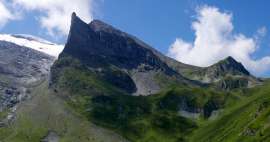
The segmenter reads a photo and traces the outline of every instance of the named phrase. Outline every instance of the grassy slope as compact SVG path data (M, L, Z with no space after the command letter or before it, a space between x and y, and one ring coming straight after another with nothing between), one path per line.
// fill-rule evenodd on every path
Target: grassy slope
M110 142L114 141L117 142L122 141L124 142L125 140L116 134L112 132L99 127L89 122L81 116L76 114L75 112L70 111L71 109L59 98L48 91L48 87L46 83L44 83L33 91L33 95L36 95L30 100L28 100L19 106L17 112L17 118L16 122L9 126L5 128L0 128L0 142L40 142L41 139L47 135L48 131L53 131L57 133L60 137L60 142L74 142L78 141L83 142Z
M146 142L164 142L189 141L193 142L204 141L259 141L268 141L268 134L270 134L268 126L268 115L270 110L268 106L268 102L270 103L268 96L270 83L268 82L263 86L258 87L251 89L241 89L230 92L218 92L209 88L189 88L175 85L160 93L153 96L141 97L128 96L120 89L110 84L101 78L97 72L91 71L82 65L76 60L65 58L56 62L53 70L56 76L54 79L58 94L64 96L70 106L85 116L91 121L99 125L113 130L127 138L131 141ZM218 108L222 110L219 116L214 120L210 120L203 117L195 121L184 118L178 115L177 109L179 102L179 98L184 98L188 101L188 105L192 108L201 109L213 111ZM202 114L202 116L207 116L207 114Z
M240 100L234 103L236 105L229 106L224 110L223 115L219 117L219 119L212 121L207 122L201 126L191 135L190 141L203 142L223 142L246 141L244 142L266 141L264 142L270 141L270 116L269 118L270 110L270 106L269 108L270 102L270 83L266 81L265 85L251 89L245 92L246 98Z
M192 120L181 117L178 113L178 108L182 98L186 99L189 107L196 109L203 109L211 111L223 107L225 100L229 98L226 93L218 93L210 89L202 88L189 88L173 84L173 86L156 95L145 97L139 97L127 95L124 91L110 84L101 78L99 72L95 72L85 67L77 60L65 56L58 60L52 69L54 86L56 91L59 96L63 96L70 106L88 118L92 122L115 131L132 141L150 142L149 141L161 142L165 141L170 142L181 141L185 141L186 135L197 127L196 123ZM201 114L205 116L210 114Z
M164 141L173 142L177 140L180 141L184 139L184 135L196 126L193 122L177 115L176 112L165 111L156 109L156 104L159 101L154 98L148 97L136 97L128 95L124 91L105 81L100 74L103 73L92 71L82 65L76 60L70 59L70 57L62 57L62 59L57 61L52 69L54 85L59 96L63 96L66 100L74 109L88 117L89 120L97 124L115 131L132 141Z

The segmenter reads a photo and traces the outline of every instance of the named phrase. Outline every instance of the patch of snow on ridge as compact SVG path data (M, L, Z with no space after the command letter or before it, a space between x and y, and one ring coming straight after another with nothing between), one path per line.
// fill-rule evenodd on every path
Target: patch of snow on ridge
M16 35L0 34L0 41L4 41L13 43L18 45L21 46L27 47L44 53L55 57L59 57L58 56L62 51L64 49L64 45L60 45L52 43L43 39L29 35Z
M53 45L54 43L48 41L39 37L33 36L34 35L20 34L12 34L11 36L18 38L26 39L31 41L35 41L47 44L49 44Z

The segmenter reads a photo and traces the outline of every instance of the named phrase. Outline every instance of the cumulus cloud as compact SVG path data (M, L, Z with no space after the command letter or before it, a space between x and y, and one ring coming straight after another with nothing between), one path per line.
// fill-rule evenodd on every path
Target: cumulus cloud
M19 8L17 7L19 7L25 11L37 11L41 12L41 14L38 18L38 19L40 23L43 28L47 29L50 35L67 35L69 30L71 13L76 12L83 20L87 21L91 21L93 18L93 0L78 0L74 1L60 0L12 0L13 7Z
M0 28L1 28L10 20L14 20L15 18L15 17L8 9L5 5L5 1L0 1Z
M259 75L265 72L270 70L270 56L260 58L255 60L251 57L259 47L258 38L263 36L267 33L267 29L264 27L258 29L256 37L248 37L241 33L235 34L233 31L234 27L232 21L232 13L220 11L218 8L209 6L203 6L197 9L197 13L196 20L192 22L192 28L195 32L195 38L194 42L188 42L178 37L168 50L168 55L184 63L204 67L211 65L222 59L226 58L227 56L231 56L237 60L243 63L246 68L254 74Z

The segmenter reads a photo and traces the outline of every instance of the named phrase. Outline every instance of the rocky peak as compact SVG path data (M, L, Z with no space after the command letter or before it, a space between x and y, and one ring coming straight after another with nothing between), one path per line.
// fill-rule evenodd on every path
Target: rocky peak
M178 62L165 56L150 46L137 38L118 29L102 21L98 20L94 20L88 24L83 21L74 13L72 15L72 22L68 40L65 48L64 52L80 58L88 58L83 60L89 60L89 58L101 59L98 61L100 62L106 59L107 60L103 62L108 62L119 65L119 60L123 67L123 63L129 67L137 68L142 62L143 64L153 66L153 65L158 68L165 68L172 68L181 74L178 70L183 70L181 69L175 69L171 64L175 64L183 69L190 66ZM88 55L93 55L91 57ZM109 58L114 57L111 59Z
M229 56L228 57L218 62L218 64L224 64L231 65L229 66L238 65L242 63L237 62L233 57Z
M83 26L87 25L78 17L77 16L75 12L73 12L71 18L71 28L69 29L73 29L77 27Z
M103 32L104 33L108 33L113 34L111 33L117 34L128 35L124 33L110 25L100 20L97 20L95 19L88 24L83 21L77 16L75 12L72 13L71 24L69 36L73 35L78 36L78 34L90 34ZM68 41L70 40L69 38Z
M84 25L86 24L77 16L75 12L73 12L71 18L71 27L73 28L74 25L81 25L79 24Z
M67 43L66 45L70 44L70 42L76 42L78 40L82 39L82 37L87 36L87 34L89 31L89 26L85 23L78 17L77 17L75 12L72 13L71 23L68 39L67 38Z
M163 76L167 78L174 78L178 83L191 84L195 84L170 67L166 61L170 60L154 49L135 37L119 30L116 28L99 20L94 20L88 24L82 21L74 12L72 15L71 27L68 39L64 49L59 58L66 56L70 56L79 60L84 65L91 69L114 70L104 74L103 75L107 81L112 80L111 82L121 88L122 83L129 84L124 82L115 82L117 75L111 73L116 71L120 73L124 80L131 78L130 84L136 83L136 89L132 90L137 90L136 94L146 95L156 93L161 89L160 82L157 82L156 76Z
M214 68L221 72L230 73L232 73L234 75L250 75L250 74L241 63L236 61L233 57L230 56L226 58L227 59L222 60L219 62L211 66L210 67L210 68Z
M146 66L150 66L150 68L163 70L168 73L169 72L173 72L155 53L155 52L150 49L133 37L103 22L98 20L94 20L89 24L87 24L78 17L73 12L72 17L72 22L68 40L63 53L66 53L78 58L88 64L100 66L107 66L108 64L116 66L120 68L131 69L135 69L142 65Z
M237 62L232 56L228 56L228 57L223 60L230 62L228 63L237 63Z

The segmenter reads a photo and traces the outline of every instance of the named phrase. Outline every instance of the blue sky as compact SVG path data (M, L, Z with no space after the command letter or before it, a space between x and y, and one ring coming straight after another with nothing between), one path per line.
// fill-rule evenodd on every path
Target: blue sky
M200 60L199 55L191 49L195 48L200 48L200 45L196 47L195 42L198 37L192 23L196 22L201 24L202 29L203 23L198 19L203 17L200 12L209 10L216 11L222 18L222 14L230 15L230 19L227 24L232 24L233 28L230 32L230 37L235 38L240 34L245 36L244 44L251 40L255 41L254 49L256 47L255 51L248 55L248 59L240 57L236 54L242 54L235 51L224 54L224 56L232 54L241 61L245 62L246 66L255 73L259 72L257 76L270 76L270 62L267 58L264 62L259 62L262 58L270 56L270 37L267 31L270 29L270 13L268 12L270 7L270 1L264 0L239 0L235 1L223 0L172 0L168 1L160 0L135 0L131 1L123 0L77 0L83 4L77 4L77 9L86 9L89 15L81 10L77 14L85 20L100 19L122 30L138 37L163 53L187 63L202 66L206 66L222 58L221 54L213 54L214 58L208 58L204 60L206 62L194 62L190 60ZM66 34L60 33L64 30L53 31L58 28L54 25L41 25L41 17L45 17L49 10L47 7L54 3L44 4L46 6L30 3L34 0L14 0L16 5L8 1L3 0L3 5L9 10L11 14L15 15L20 18L9 18L1 28L1 33L9 33L32 34L59 43L64 43L66 39ZM183 50L185 45L191 47L187 47L188 51L184 52L191 56L183 56L179 52ZM239 40L235 39L223 45L232 45ZM263 34L259 35L258 31L263 29ZM71 9L64 14L70 14L73 9ZM261 66L266 66L262 70ZM50 28L56 28L50 31ZM65 0L57 0L61 2ZM198 58L194 58L195 54ZM74 11L77 11L75 6Z

